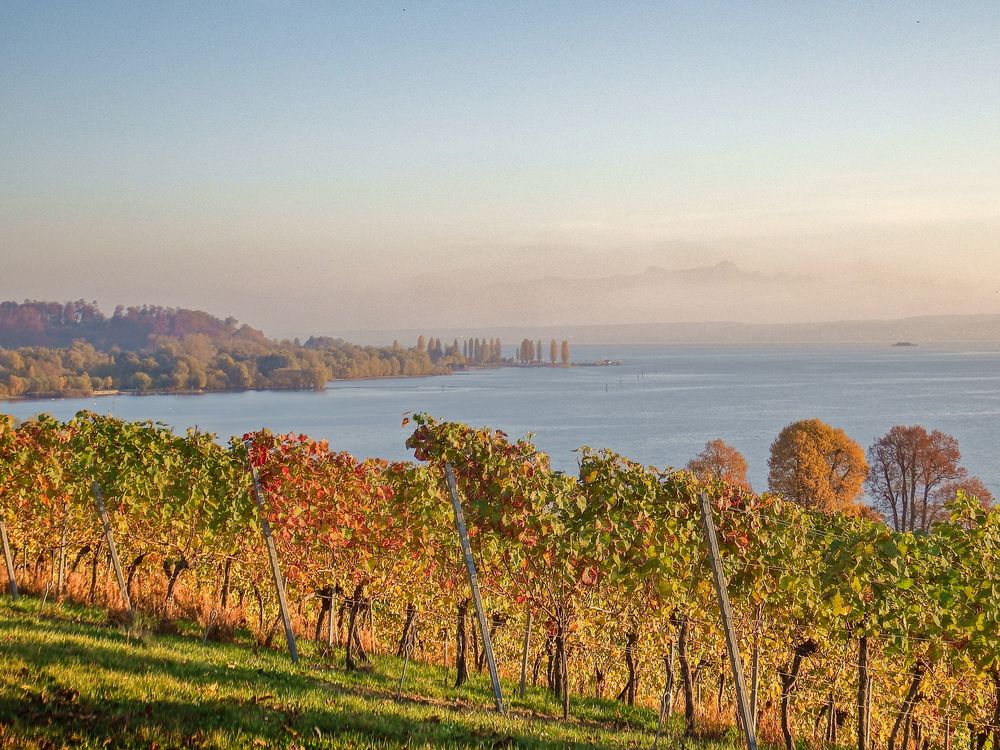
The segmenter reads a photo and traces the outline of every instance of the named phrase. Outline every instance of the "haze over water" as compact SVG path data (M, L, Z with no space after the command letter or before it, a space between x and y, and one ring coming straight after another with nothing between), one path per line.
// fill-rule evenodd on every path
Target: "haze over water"
M4 3L0 15L0 243L5 250L0 299L97 300L102 306L155 304L188 307L244 320L273 336L344 335L345 331L695 321L792 322L1000 312L1000 190L999 5L992 1L880 3L463 3L149 3ZM696 279L721 261L738 269L708 289Z
M0 409L23 419L44 410L63 420L83 408L127 418L161 420L180 430L193 425L219 434L221 440L261 427L330 439L332 449L394 459L413 458L403 444L411 429L399 426L405 412L428 411L437 417L503 429L514 439L532 431L537 446L550 454L554 467L575 472L577 447L610 448L641 462L662 466L682 466L711 438L722 437L746 455L754 489L766 489L768 449L781 427L795 420L816 417L842 428L865 448L894 425L918 423L953 434L960 442L964 465L995 493L1000 492L1000 463L996 462L1000 432L1000 347L789 347L660 347L576 347L574 361L615 358L625 361L622 367L594 367L475 370L442 377L336 382L325 392L260 392L8 402Z

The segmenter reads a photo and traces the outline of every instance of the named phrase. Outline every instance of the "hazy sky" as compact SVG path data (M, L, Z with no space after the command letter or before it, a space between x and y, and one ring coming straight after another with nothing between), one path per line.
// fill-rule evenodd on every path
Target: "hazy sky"
M503 310L503 292L489 311L468 302L469 291L549 276L572 278L641 273L651 264L674 270L732 260L750 274L784 272L869 287L872 299L862 312L890 317L922 311L1000 312L1000 3L703 3L427 3L404 0L394 3L2 3L0 9L0 299L96 299L109 311L117 302L185 305L236 316L277 335L437 324L487 324L516 316L542 324L587 318L587 299L567 298L554 305ZM779 316L806 319L859 316L862 308L817 305L813 292L790 296ZM625 316L658 321L674 313L651 306ZM775 312L759 307L738 313L748 320L771 320ZM703 319L717 318L709 299Z

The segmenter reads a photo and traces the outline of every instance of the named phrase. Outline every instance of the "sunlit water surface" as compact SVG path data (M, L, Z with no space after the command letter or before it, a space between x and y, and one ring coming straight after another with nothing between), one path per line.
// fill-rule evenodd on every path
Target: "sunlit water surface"
M711 438L721 437L743 452L750 464L750 478L756 489L766 488L768 447L779 430L793 420L816 417L843 428L865 447L895 424L918 423L953 434L959 439L965 465L1000 495L1000 352L998 348L852 346L812 347L579 347L573 351L574 360L621 359L621 367L594 367L476 370L443 377L336 382L326 392L259 392L7 402L0 409L24 419L44 410L63 420L83 408L131 419L155 419L181 429L192 425L226 437L266 426L277 431L295 431L329 439L332 447L360 456L411 457L403 443L410 430L400 428L403 415L424 410L438 417L499 428L516 437L532 432L537 446L550 454L555 467L575 471L578 446L608 447L644 463L681 466Z

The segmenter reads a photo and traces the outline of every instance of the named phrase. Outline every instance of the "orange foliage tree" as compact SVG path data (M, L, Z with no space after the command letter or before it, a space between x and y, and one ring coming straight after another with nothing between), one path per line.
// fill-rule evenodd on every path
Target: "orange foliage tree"
M797 421L785 427L771 445L769 463L769 489L806 507L826 512L841 511L857 512L858 502L868 470L863 449L841 429L833 427L817 419Z
M983 491L982 483L966 487L960 483L970 480L966 470L960 466L961 453L956 438L938 430L929 431L920 425L897 425L873 443L868 452L869 471L866 486L877 507L896 531L927 531L943 514L944 501L956 496L958 489L969 490L967 494L980 496Z
M743 487L750 487L747 478L747 462L744 456L736 449L721 439L715 439L707 442L704 449L687 464L687 469L703 481L721 480L725 482Z

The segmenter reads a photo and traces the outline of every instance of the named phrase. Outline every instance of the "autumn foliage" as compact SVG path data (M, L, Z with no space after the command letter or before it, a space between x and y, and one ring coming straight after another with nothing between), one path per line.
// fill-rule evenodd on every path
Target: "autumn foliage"
M223 446L204 432L178 435L156 422L131 423L86 412L65 423L45 418L18 425L0 419L0 516L9 534L17 583L30 592L120 607L91 493L92 481L103 487L133 603L163 619L192 619L207 629L246 629L264 646L274 636L276 604L262 547L250 468L258 474L264 514L273 531L297 635L315 640L314 657L329 659L341 647L347 667L356 667L385 641L415 644L420 658L443 661L466 678L483 664L442 470L447 463L455 472L502 672L517 675L523 634L529 633L527 672L568 706L579 690L653 705L669 663L689 734L709 721L698 680L726 675L726 658L702 534L699 495L708 493L745 656L756 654L762 693L762 733L788 746L811 730L820 711L855 712L858 686L876 690L874 731L887 741L895 726L918 726L940 740L944 720L987 731L1000 689L993 679L1000 666L1000 514L966 492L981 486L942 483L933 487L934 511L925 530L897 531L854 511L864 472L863 454L841 432L816 421L793 424L776 440L771 464L773 494L757 495L719 470L677 471L642 465L612 451L581 448L578 476L560 473L528 439L512 440L499 431L416 415L408 441L417 462L360 461L306 435L251 432ZM916 679L920 702L905 699ZM724 688L718 705L732 708Z
M721 439L715 439L707 442L704 449L688 463L687 468L701 480L708 481L715 479L737 486L748 487L747 470L747 461L741 453Z
M793 500L806 507L828 512L837 511L856 512L857 502L861 495L868 469L863 450L841 429L832 427L816 418L793 423L784 428L772 444L770 452L768 485L770 490Z
M977 478L969 476L967 470L960 465L961 456L957 439L938 430L929 431L920 425L894 427L869 448L868 459L870 466L867 488L877 507L897 531L927 531L944 514L944 503L961 490L986 502L991 501L991 495Z

